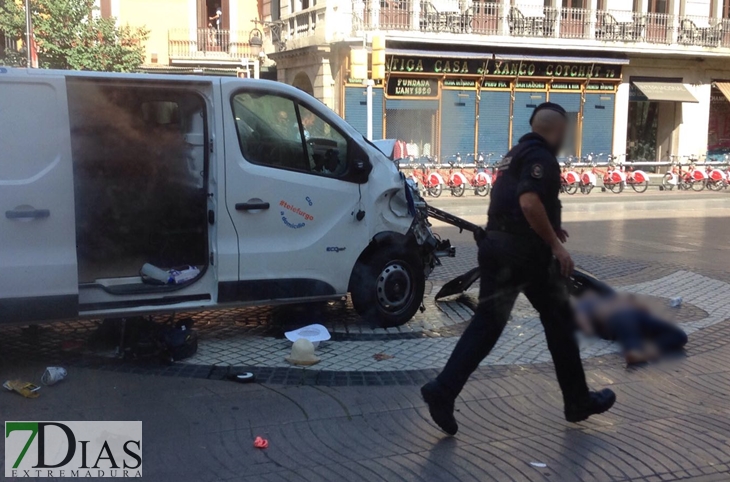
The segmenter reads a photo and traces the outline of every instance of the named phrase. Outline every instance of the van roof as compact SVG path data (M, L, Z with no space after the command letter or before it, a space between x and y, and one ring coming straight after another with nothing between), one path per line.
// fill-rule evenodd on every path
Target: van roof
M166 82L202 83L209 83L234 82L243 86L253 84L260 88L264 86L274 92L295 96L306 95L304 92L287 84L271 80L238 78L205 75L175 74L140 73L126 73L86 71L16 68L0 66L0 75L6 74L23 77L48 76L80 77L84 78L152 80L157 80Z

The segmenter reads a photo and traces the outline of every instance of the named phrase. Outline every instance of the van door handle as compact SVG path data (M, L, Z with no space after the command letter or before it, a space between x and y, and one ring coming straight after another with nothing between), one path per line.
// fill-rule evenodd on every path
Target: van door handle
M50 211L47 209L36 209L32 210L9 210L5 212L6 218L11 219L37 219L48 218L50 215Z
M247 202L245 203L237 203L234 208L238 211L264 210L271 208L269 202Z

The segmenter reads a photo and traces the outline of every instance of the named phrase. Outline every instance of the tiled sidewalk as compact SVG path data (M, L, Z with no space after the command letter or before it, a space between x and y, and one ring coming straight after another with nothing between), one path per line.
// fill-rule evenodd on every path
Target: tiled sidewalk
M429 282L430 295L426 297L426 310L404 326L390 329L375 328L363 323L348 303L340 302L317 306L235 309L192 314L200 335L200 346L197 355L172 366L159 366L152 363L118 364L113 359L113 352L79 355L72 362L80 365L174 375L219 378L232 371L241 370L253 371L261 381L292 383L346 384L362 382L366 384L413 383L413 372L437 370L443 366L471 316L477 295L475 286L464 299L435 303L432 296L455 273L463 273L473 265L474 249L466 246L457 259L448 259L437 269ZM685 301L680 309L666 310L691 334L730 318L730 283L670 266L658 267L616 258L587 255L575 255L579 266L623 289L652 297L657 304L667 306L667 299L681 294ZM520 297L502 337L482 366L547 364L550 360L541 324L535 312L524 297ZM35 338L16 328L3 328L0 346L5 356L12 357L16 354L48 361L57 359L69 363L67 354L58 349L66 344L85 340L96 327L92 321L46 325ZM290 366L285 360L292 346L283 336L284 331L311 323L324 323L333 334L332 340L321 344L316 352L322 362L305 369ZM617 353L618 348L615 344L595 339L582 339L581 353L585 360Z

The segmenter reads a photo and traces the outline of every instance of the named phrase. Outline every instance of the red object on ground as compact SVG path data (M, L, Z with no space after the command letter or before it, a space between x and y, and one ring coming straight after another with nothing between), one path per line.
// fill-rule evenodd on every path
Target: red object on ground
M255 439L253 444L255 448L263 449L268 448L269 442L268 444L268 440L264 439L260 436Z

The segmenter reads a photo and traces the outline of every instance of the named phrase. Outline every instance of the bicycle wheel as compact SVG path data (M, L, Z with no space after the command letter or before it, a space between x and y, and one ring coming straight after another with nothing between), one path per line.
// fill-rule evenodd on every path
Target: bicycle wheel
M588 194L590 194L594 187L594 185L592 184L588 184L583 187L583 193L587 195Z
M571 183L573 184L569 184L565 185L565 192L570 195L571 195L575 194L578 190L578 186L579 187L578 183Z
M459 184L461 185L454 186L451 188L451 192L452 196L457 197L462 197L465 191L465 187L464 184Z
M707 188L713 191L719 191L724 188L724 184L722 180L708 180L707 183Z
M703 191L705 189L706 181L704 180L698 180L700 181L694 180L696 181L692 181L690 185L691 189L697 192Z
M443 189L441 184L437 184L436 186L432 186L428 188L428 191L431 196L434 197L438 198L441 194Z
M635 183L631 183L631 185L634 191L638 193L642 193L646 191L647 190L649 185L649 181L648 180L640 183L633 182Z
M484 197L488 195L489 191L489 185L485 185L483 186L479 186L475 187L475 194L478 196Z
M669 191L673 190L674 186L675 185L671 182L673 179L673 177L671 173L667 173L663 176L662 181L662 185L664 190L668 190Z
M622 181L617 183L613 183L607 186L612 192L618 194L622 192L623 192L625 186L625 182Z

